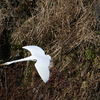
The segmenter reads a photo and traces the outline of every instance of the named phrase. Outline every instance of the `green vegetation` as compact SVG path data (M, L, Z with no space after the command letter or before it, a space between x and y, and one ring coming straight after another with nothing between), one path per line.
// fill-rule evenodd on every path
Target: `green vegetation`
M95 51L91 46L89 49L85 51L85 56L86 60L94 60L95 56Z

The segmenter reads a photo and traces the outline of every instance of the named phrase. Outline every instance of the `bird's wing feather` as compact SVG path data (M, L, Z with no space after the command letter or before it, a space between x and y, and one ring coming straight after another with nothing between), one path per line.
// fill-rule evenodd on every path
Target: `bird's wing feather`
M38 60L35 64L35 66L40 76L45 83L49 80L50 73L49 69L50 61L49 59L40 59L42 60Z
M46 53L43 51L44 50L37 46L26 46L22 47L22 48L30 51L32 55L44 55Z

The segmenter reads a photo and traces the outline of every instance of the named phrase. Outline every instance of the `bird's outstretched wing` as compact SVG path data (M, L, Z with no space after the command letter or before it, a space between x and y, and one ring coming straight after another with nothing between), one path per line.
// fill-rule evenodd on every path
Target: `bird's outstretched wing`
M37 46L25 46L23 47L22 48L30 51L33 56L36 55L44 55L46 53L43 51L44 50Z
M38 60L35 64L35 66L40 76L45 83L49 80L50 73L49 69L50 61L49 59L40 59L42 60Z

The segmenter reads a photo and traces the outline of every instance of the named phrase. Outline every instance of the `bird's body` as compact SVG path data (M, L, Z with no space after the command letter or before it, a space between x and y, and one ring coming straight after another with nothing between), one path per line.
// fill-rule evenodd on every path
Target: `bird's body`
M0 66L5 65L9 65L13 63L24 61L35 61L35 63L36 61L35 66L40 76L45 83L49 80L50 72L49 71L49 67L51 59L51 56L47 55L45 55L45 53L40 47L36 46L25 46L21 48L31 51L29 52L31 52L31 56L21 59L8 62L1 64Z

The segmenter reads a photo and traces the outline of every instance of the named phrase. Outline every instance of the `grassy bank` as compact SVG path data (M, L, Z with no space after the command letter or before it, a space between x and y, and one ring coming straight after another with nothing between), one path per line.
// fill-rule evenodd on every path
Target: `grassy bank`
M100 78L100 62L99 64L100 58L100 32L98 8L98 3L100 6L100 3L95 0L76 0L78 1L72 0L43 0L37 1L32 4L29 2L19 2L17 6L13 5L7 5L6 7L2 6L5 4L2 0L2 5L0 11L1 32L0 33L2 37L0 37L2 40L0 49L1 55L0 53L1 62L17 59L31 55L29 52L25 52L20 48L25 45L37 45L45 50L46 54L50 54L54 62L54 66L51 70L50 79L45 85L35 70L33 62L23 62L11 65L5 69L1 69L1 83L0 96L1 100L7 98L10 100L60 100L58 99L65 100L87 100L85 99L92 100L99 100L99 96L100 92L99 91L100 81L99 76ZM9 43L9 56L2 58L8 50L4 51L5 50L1 48L8 46L7 43Z

